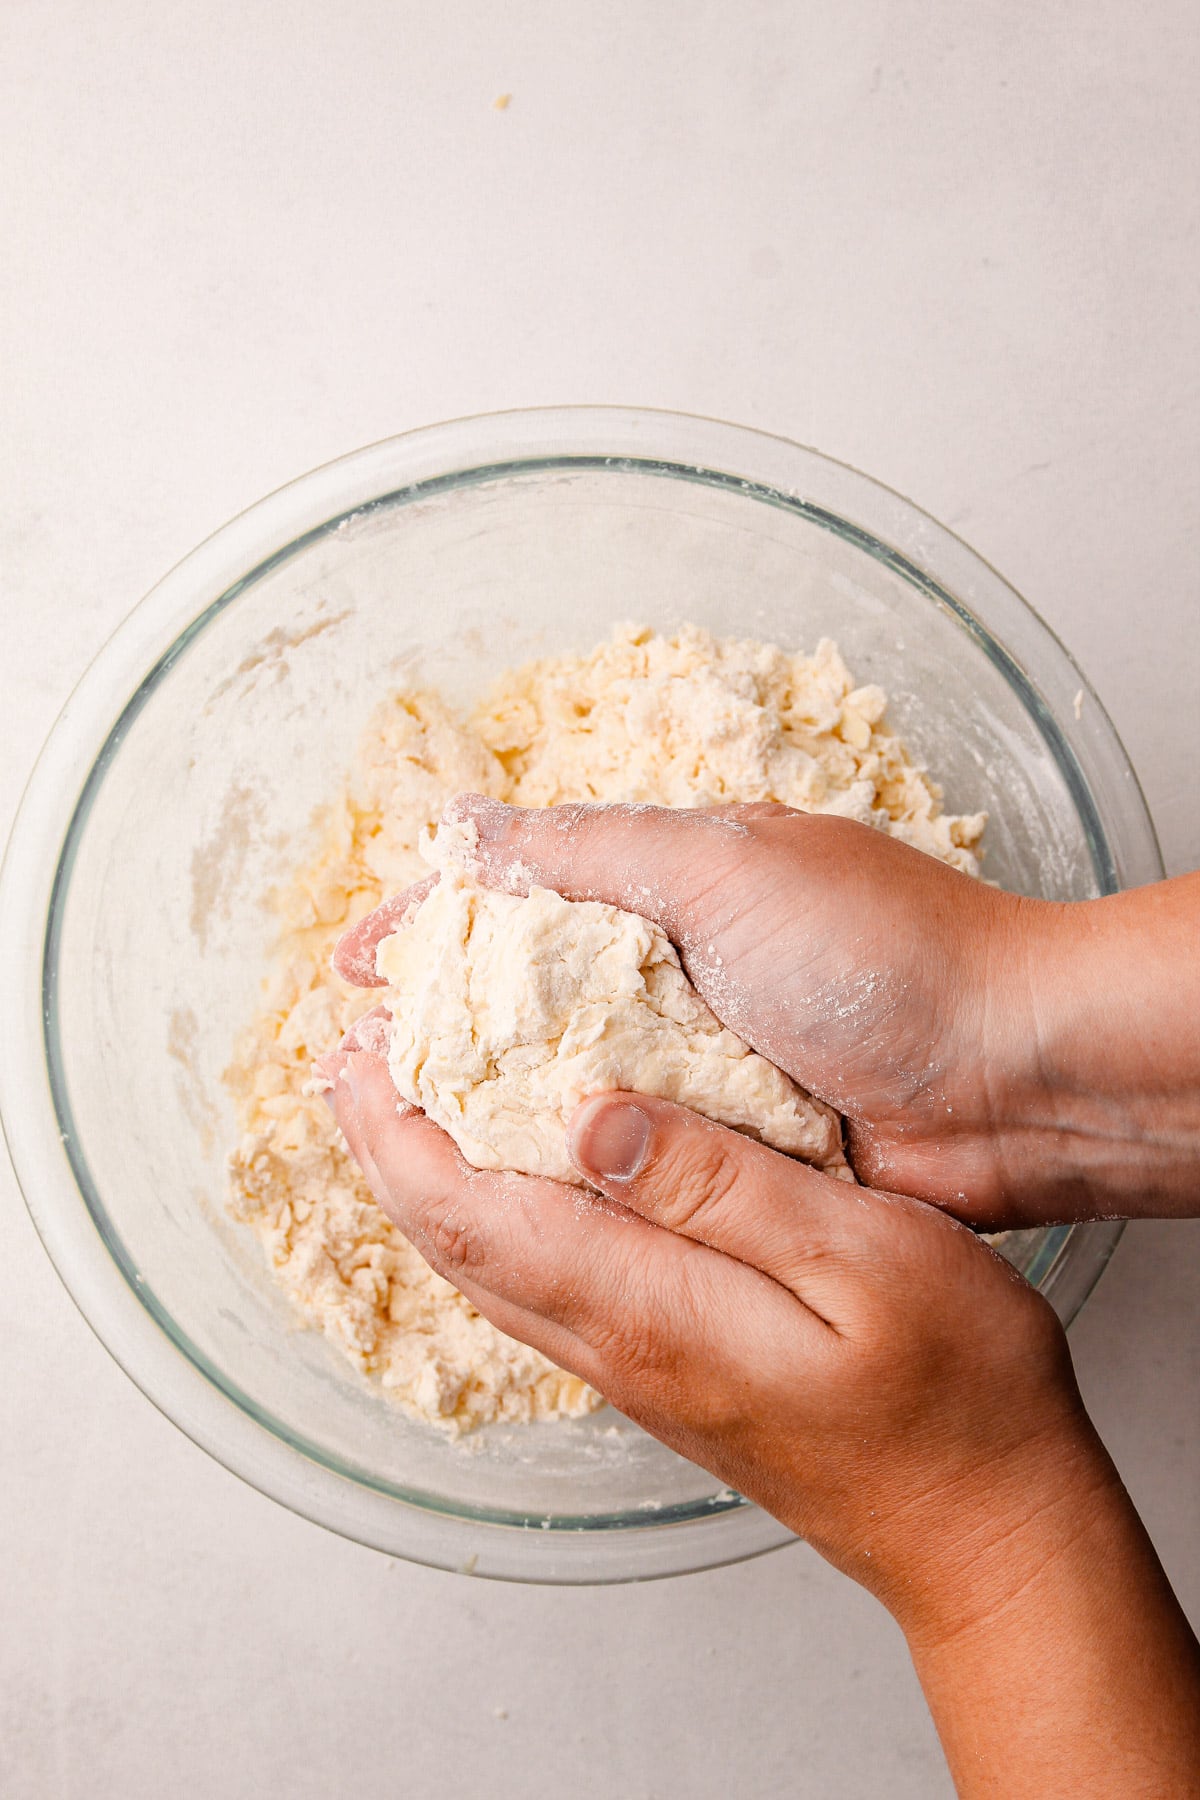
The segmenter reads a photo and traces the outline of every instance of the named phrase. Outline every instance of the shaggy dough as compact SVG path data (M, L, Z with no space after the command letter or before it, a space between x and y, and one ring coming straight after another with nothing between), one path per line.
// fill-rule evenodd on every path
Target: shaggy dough
M647 919L594 900L572 901L537 886L524 899L481 886L467 870L473 827L442 825L427 854L442 878L405 924L377 946L376 969L389 985L381 1000L393 1016L388 1060L397 1090L447 1131L477 1169L512 1169L585 1185L567 1155L566 1128L574 1109L586 1096L622 1087L674 1101L825 1169L846 1170L839 1119L719 1022L684 974L672 941Z
M618 799L687 806L767 799L861 818L972 874L984 818L943 814L939 794L886 724L882 689L856 685L833 644L823 641L811 656L687 627L669 638L629 625L587 654L531 662L504 675L465 722L428 691L398 693L367 723L355 766L325 815L312 853L275 895L281 941L260 1007L237 1044L228 1075L242 1135L231 1157L231 1211L259 1237L269 1268L298 1313L411 1413L454 1433L497 1420L520 1421L582 1413L600 1403L585 1384L495 1329L427 1265L378 1208L343 1146L324 1100L307 1090L312 1059L332 1046L363 1010L364 994L338 980L328 961L336 937L382 899L426 872L417 845L455 794L468 788L523 805Z

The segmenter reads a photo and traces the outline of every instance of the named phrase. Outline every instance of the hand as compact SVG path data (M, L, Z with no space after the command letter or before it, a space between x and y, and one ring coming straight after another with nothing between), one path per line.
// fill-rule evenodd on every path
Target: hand
M1200 1684L1190 1635L1128 1501L1082 1410L1062 1331L1049 1307L999 1257L950 1217L913 1200L847 1186L669 1103L619 1094L586 1100L571 1123L571 1156L597 1195L540 1179L472 1170L438 1126L397 1103L384 1058L356 1050L321 1059L337 1120L379 1203L428 1260L495 1324L582 1376L649 1431L767 1508L885 1601L905 1630L962 1792L1007 1795L1177 1793L1200 1766Z
M941 1570L957 1558L967 1565L994 1522L1000 1493L1016 1504L1077 1455L1088 1436L1061 1331L1051 1309L965 1227L922 1203L849 1187L687 1110L640 1096L599 1096L578 1109L569 1141L573 1160L600 1195L540 1179L470 1169L448 1137L415 1109L399 1108L383 1057L355 1050L322 1060L337 1121L381 1206L433 1265L496 1324L576 1372L663 1440L755 1499L897 1607L936 1611Z
M850 821L767 805L696 811L614 806L521 810L478 796L462 796L446 815L476 824L479 879L514 892L545 884L572 899L597 899L648 915L672 936L694 983L721 1021L847 1118L850 1157L861 1181L928 1200L981 1227L998 1228L1129 1212L1188 1211L1200 1203L1200 985L1193 945L1200 927L1200 877L1094 903L1058 907L989 888L882 834ZM344 938L338 964L349 979L372 985L374 946L423 888L389 902Z

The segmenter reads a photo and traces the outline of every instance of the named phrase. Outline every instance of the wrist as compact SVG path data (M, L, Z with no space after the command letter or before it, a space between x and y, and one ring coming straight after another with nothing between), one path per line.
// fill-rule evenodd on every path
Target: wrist
M907 1620L897 1613L960 1795L1003 1793L1007 1800L1061 1796L1191 1792L1200 1772L1200 1651L1126 1492L1091 1427L1067 1435L1057 1462L1044 1468L1013 1515L997 1517L986 1539L958 1544L934 1605Z
M939 1499L931 1525L936 1557L925 1566L908 1572L890 1607L916 1658L942 1655L971 1638L990 1636L1004 1619L1030 1619L1033 1590L1054 1580L1085 1536L1095 1535L1100 1520L1128 1502L1114 1468L1081 1407L1077 1415L1056 1423L1003 1459L983 1466Z
M1200 992L1194 947L1194 917L1200 886L1181 894L1187 880L1092 901L1066 904L1016 900L990 946L986 988L997 1072L992 1103L1000 1190L1015 1200L1014 1224L1103 1216L1186 1214L1200 1207Z

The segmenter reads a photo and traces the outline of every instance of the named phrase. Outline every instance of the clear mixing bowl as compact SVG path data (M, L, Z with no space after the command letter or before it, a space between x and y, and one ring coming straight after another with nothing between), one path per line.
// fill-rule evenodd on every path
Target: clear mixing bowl
M1163 873L1147 810L1114 730L1067 653L1002 579L956 538L888 489L792 443L697 418L603 408L535 411L456 422L383 442L305 476L225 526L164 579L117 632L69 701L37 765L13 835L0 890L0 977L9 1033L0 1076L5 1129L33 1219L65 1283L97 1334L144 1392L193 1439L264 1492L318 1522L397 1556L519 1580L600 1581L654 1576L736 1560L787 1541L785 1528L608 1410L580 1422L485 1430L457 1445L402 1415L318 1334L299 1329L250 1235L224 1215L225 1155L237 1131L220 1079L237 1030L253 1012L272 927L262 899L272 880L303 857L315 807L337 788L370 708L397 685L419 679L467 702L498 668L542 653L589 650L621 618L666 630L684 621L803 648L834 636L859 682L881 681L910 749L939 776L953 811L989 810L988 872L1010 888L1066 899L1095 895ZM1020 1234L1008 1244L1010 1257L1069 1319L1111 1255L1120 1227L1103 1225Z

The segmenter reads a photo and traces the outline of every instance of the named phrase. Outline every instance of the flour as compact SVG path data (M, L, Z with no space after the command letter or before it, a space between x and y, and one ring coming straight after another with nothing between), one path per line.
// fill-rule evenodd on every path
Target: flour
M614 800L686 806L765 800L858 818L974 874L984 819L943 814L939 794L887 727L882 689L856 686L832 643L822 642L810 658L689 628L670 638L627 626L587 656L534 661L503 676L466 722L431 693L400 693L370 720L346 790L328 807L319 852L278 891L281 938L260 1011L240 1040L227 1078L237 1100L242 1137L231 1158L231 1210L258 1234L273 1275L305 1319L413 1414L454 1433L496 1420L521 1421L583 1413L601 1403L583 1383L497 1331L429 1268L379 1210L341 1143L324 1099L308 1087L312 1058L332 1048L364 1008L364 994L332 973L329 958L336 938L388 894L427 873L417 848L455 794L468 789L521 805Z

